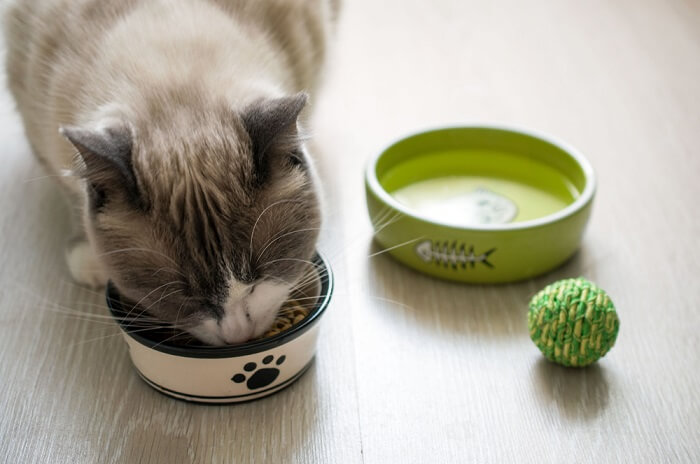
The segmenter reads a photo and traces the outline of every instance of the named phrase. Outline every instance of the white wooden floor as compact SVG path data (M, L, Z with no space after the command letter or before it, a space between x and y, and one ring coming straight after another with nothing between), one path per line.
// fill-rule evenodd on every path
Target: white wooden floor
M69 233L67 207L31 156L8 94L0 92L0 457L0 463L347 462L385 463L468 462L699 462L700 451L700 3L692 0L530 0L434 0L353 0L346 3L324 92L317 100L314 137L328 191L329 215L322 244L340 282L324 324L316 364L297 384L268 399L237 406L197 406L163 397L138 380L114 326L67 316L62 308L106 315L102 296L74 286L67 277L61 249ZM362 171L367 158L395 138L410 131L463 122L488 122L519 125L548 132L573 144L590 158L599 176L599 191L581 253L563 267L540 278L518 284L480 287L441 282L409 271L382 254L372 258L371 231L364 207ZM557 278L586 275L608 291L619 309L621 329L616 347L599 364L584 370L563 369L545 362L529 339L526 326L526 303L536 290Z

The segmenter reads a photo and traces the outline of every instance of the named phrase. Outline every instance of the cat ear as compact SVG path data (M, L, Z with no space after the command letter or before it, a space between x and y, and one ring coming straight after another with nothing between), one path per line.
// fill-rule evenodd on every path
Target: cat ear
M84 166L80 173L93 186L103 191L118 191L125 192L130 200L138 198L137 184L132 164L132 134L126 126L98 130L93 130L76 127L60 127L59 132L73 144L83 162Z
M280 98L262 100L253 104L243 111L242 117L244 125L251 139L254 163L259 178L264 179L268 174L271 162L275 157L286 156L296 156L300 143L300 138L297 126L297 120L300 113L308 101L308 95L302 92L294 95Z

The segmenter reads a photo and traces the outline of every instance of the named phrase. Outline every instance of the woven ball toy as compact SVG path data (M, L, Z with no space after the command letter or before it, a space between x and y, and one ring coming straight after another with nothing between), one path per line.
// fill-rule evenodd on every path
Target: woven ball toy
M549 360L567 366L583 367L595 362L609 351L616 341L620 323L614 306L608 295L594 284L584 278L561 280L547 286L533 297L529 304L528 325L531 339Z

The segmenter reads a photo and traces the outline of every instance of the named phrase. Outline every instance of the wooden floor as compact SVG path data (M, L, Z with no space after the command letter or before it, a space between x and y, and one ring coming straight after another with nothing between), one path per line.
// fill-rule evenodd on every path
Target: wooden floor
M101 295L74 286L67 276L61 251L69 233L68 209L32 157L8 95L0 91L0 260L0 463L313 462L332 463L597 462L700 462L700 3L693 0L489 1L347 0L327 78L315 112L314 148L321 160L330 206L322 245L340 282L323 326L315 366L293 386L268 399L236 406L200 406L169 399L149 388L132 369L125 346L113 325L66 315L68 310L106 314ZM565 140L587 155L599 175L599 191L581 252L559 270L527 282L498 286L468 286L442 282L417 274L376 253L364 205L363 169L366 159L398 136L422 128L468 122L489 122L534 128ZM584 274L608 291L619 309L621 329L617 345L599 364L584 370L563 369L545 361L529 339L526 324L527 301L538 289L556 279Z

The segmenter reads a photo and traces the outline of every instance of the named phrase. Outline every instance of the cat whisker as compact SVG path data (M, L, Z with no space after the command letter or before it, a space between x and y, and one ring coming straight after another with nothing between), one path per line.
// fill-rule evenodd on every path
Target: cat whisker
M363 291L361 291L358 293L365 297L386 302L412 310L416 310L416 308L412 306L402 302L388 298L370 294ZM307 299L318 300L323 298L328 295L321 295L314 297L295 298L291 298L285 302L285 304L292 303L303 299ZM332 296L336 297L340 296L357 295L358 292L349 290L344 292L334 292ZM300 306L312 308L316 306L316 302L311 303L306 303L300 304ZM293 307L289 309L293 311Z
M98 298L103 299L105 294L104 293L104 289L102 288L97 289L84 286L84 285L77 284L74 280L70 279L60 279L61 285L70 287L74 290L81 293L87 293Z
M152 348L155 349L160 345L177 337L183 335L180 333L175 333L175 334L169 337L168 337L161 341L155 344Z
M148 293L132 306L130 310L127 312L127 316L131 315L134 309L144 301L152 294L158 290L164 287L176 284L181 282L179 281L172 281L167 283L166 283L155 288Z
M163 293L160 298L155 302L149 305L146 309L149 309L155 305L158 304L166 298L170 297L172 295L183 291L183 289L179 289L165 295Z
M284 302L286 303L290 303L303 301L308 300L316 300L324 297L328 294L318 294L320 295L305 297L291 297Z
M165 289L164 291L160 298L148 306L143 309L136 317L139 318L152 307L155 305L160 303L163 299L168 297L179 292L183 291L183 289L179 289L172 292L167 295L164 295ZM127 327L128 328L130 327L130 323Z
M296 258L277 258L279 259L275 259L267 261L263 264L261 265L262 267L282 261L293 261L308 264L315 267L319 267L319 265L309 260L302 259Z
M30 178L24 180L23 182L26 183L34 182L39 180L43 180L51 178L58 178L65 177L68 175L64 174L54 174L50 175L47 175Z
M78 346L97 341L101 340L105 340L110 338L117 337L122 335L122 331L120 329L118 332L99 337L91 338L92 339L83 340L79 342L72 343L63 348L66 349L72 347ZM148 328L142 328L131 330L129 330L129 333L137 333L149 331L153 330L155 328L150 327Z
M325 277L327 271L319 265L310 261L293 258L279 258L281 259L269 261L262 266L264 266L269 263L273 263L277 261L282 261L286 260L299 261L313 266L312 270L308 271L304 274L302 274L301 278L293 282L291 282L273 275L267 274L263 276L267 279L272 279L290 286L290 291L293 291L297 289L302 288L317 279Z
M184 298L178 309L176 316L174 325L177 326L177 324L179 320L180 313L185 303L189 301L189 298L187 297L185 298Z
M380 223L381 223L389 219L392 215L397 213L393 210L387 206L386 206L373 218L371 218L371 222L377 221L375 222Z
M113 326L115 321L98 320L88 317L73 314L69 314L57 311L53 311L54 313L59 315L62 317L88 322L95 324L107 326Z
M50 301L48 297L38 294L26 288L18 282L11 282L10 284L15 286L18 290L26 294L28 298L35 300L41 305L46 305L46 307L55 306L59 306L69 310L74 310L74 308L70 308L62 306L59 302L54 301ZM91 303L82 302L79 304L90 307L91 306L97 308L104 309L105 306Z
M368 255L367 258L372 258L378 256L382 254L390 251L394 249L399 248L414 242L425 239L425 236L422 236L415 238L390 247Z
M147 323L151 325L160 324L160 325L167 324L160 320L149 316L138 318L134 317L103 315L89 313L83 312L54 303L44 307L44 310L61 316L103 325L114 325L115 321L127 322L128 321L140 323Z
M274 238L269 241L260 253L259 252L255 264L257 265L261 257L264 256L265 251L275 242L283 238L292 234L311 231L316 231L321 229L316 227L314 228L307 228L299 229L285 233Z
M249 248L250 250L250 254L249 258L252 262L253 248L253 242L254 236L258 223L264 214L271 208L280 204L294 202L301 203L301 200L289 199L283 199L285 200L280 200L269 205L265 208L263 210L259 215L255 222L251 232Z
M165 267L161 267L154 272L152 276L154 277L159 273L162 271L167 271L178 274L179 275L185 278L187 278L187 276L183 273L173 268Z
M399 213L390 213L387 217L386 221L382 224L377 226L376 229L372 230L370 237L374 237L386 228L394 224L402 219L404 217ZM356 244L360 239L364 237L364 234L358 234L355 238L350 241L345 247L335 254L331 255L331 259L334 259L346 252Z

